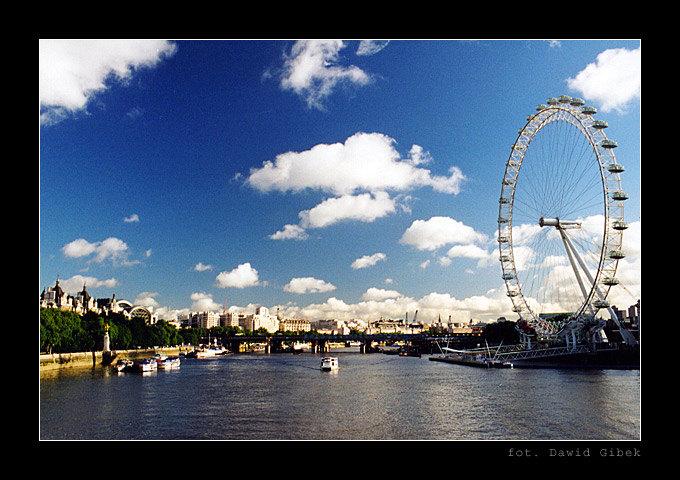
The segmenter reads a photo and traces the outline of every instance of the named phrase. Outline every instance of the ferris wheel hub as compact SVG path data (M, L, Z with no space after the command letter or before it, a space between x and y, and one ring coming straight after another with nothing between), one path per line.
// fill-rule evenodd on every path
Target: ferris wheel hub
M576 228L581 228L581 222L560 220L559 218L548 218L540 217L539 222L540 227L549 226L553 226L559 229Z

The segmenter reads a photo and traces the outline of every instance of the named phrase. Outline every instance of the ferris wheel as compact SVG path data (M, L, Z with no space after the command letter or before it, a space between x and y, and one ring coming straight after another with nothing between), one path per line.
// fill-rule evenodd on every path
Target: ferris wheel
M616 273L619 260L625 257L622 247L623 232L628 227L623 218L624 201L629 197L622 189L620 175L625 168L616 161L614 153L617 143L606 136L607 122L593 119L596 109L585 105L582 99L560 96L536 107L537 113L528 116L524 127L520 129L506 165L499 202L498 233L499 255L507 293L519 318L518 324L525 332L534 333L543 338L563 337L574 342L596 340L606 322L595 319L599 309L608 309L612 318L619 322L607 299L610 289L619 284ZM636 342L630 333L620 326L622 336L627 344Z

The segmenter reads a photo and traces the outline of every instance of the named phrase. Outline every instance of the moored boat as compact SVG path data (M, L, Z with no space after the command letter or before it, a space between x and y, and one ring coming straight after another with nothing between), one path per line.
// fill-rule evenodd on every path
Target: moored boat
M131 360L125 359L119 359L114 366L114 368L117 372L121 373L122 372L127 372L131 370L134 364Z
M137 370L144 373L149 372L156 371L157 367L157 360L154 358L148 358L135 362L135 366Z
M159 369L175 369L180 367L180 359L177 355L176 357L166 357L161 360L157 360L157 365Z

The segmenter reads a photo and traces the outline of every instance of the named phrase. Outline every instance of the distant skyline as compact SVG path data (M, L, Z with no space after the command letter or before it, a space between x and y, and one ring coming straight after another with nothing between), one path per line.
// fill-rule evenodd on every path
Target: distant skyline
M625 259L620 262L618 276L625 286L612 291L611 302L625 309L640 296L640 141L641 49L639 40L478 40L474 41L358 40L207 40L203 41L101 40L43 40L39 41L40 151L39 205L40 291L59 280L66 292L81 291L84 281L93 297L115 297L154 307L161 318L175 318L179 312L233 310L251 313L260 305L308 320L401 318L418 310L418 320L494 320L501 316L517 319L505 294L497 250L498 197L509 151L528 115L549 97L576 96L599 109L596 118L608 121L607 136L617 141L616 158L627 168L621 179L626 192L625 219L631 225L624 235Z

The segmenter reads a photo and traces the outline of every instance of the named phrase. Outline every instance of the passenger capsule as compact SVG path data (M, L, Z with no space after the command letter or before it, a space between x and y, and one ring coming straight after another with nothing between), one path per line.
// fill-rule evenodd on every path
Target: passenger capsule
M602 279L602 283L605 285L610 286L614 286L619 284L620 282L617 278L611 277L605 277Z
M559 100L558 102L557 98L552 97L546 100L549 105L555 105L559 103Z
M581 112L584 114L588 115L592 115L597 113L597 109L595 107L589 106L585 106L581 108Z
M608 127L608 123L606 121L602 120L595 120L592 125L594 128L599 129L603 129Z
M584 105L585 103L583 99L577 98L572 98L570 105L576 107L580 107Z
M627 229L628 228L628 224L626 222L622 221L614 221L612 227L616 230L622 231Z
M544 104L541 104L536 107L537 112L538 111L541 111L548 108L548 106Z
M509 238L505 236L499 236L498 238L498 242L501 243L509 243Z
M613 250L609 251L608 256L611 259L622 259L626 256L624 252L620 250Z
M613 200L622 201L626 200L630 197L625 192L621 191L614 191L611 195L611 196Z
M506 273L502 275L502 279L505 280L510 280L514 278L514 275L510 273Z
M612 149L617 147L618 145L616 141L610 139L606 139L599 143L602 148Z
M565 95L558 97L558 101L563 104L570 103L572 99L570 96Z
M593 306L597 308L606 308L610 306L610 304L608 301L604 300L595 300L597 301L593 302Z
M511 261L511 257L508 255L501 255L499 258L500 261L503 262L507 262Z
M620 173L624 172L625 169L623 165L616 163L614 163L607 166L607 170L611 173Z

